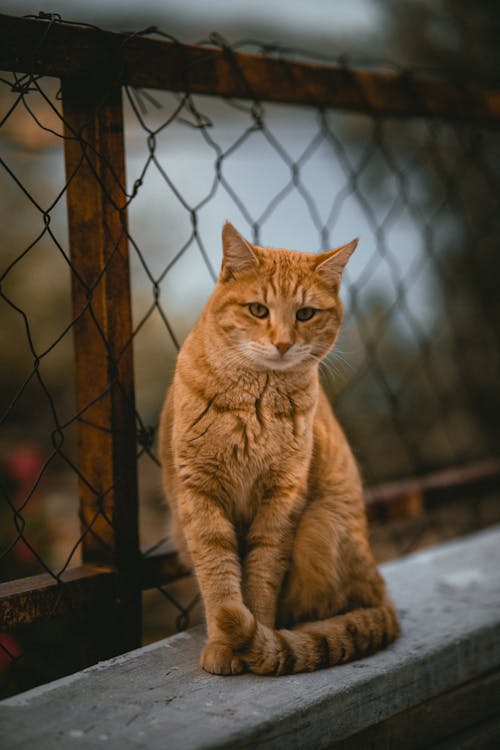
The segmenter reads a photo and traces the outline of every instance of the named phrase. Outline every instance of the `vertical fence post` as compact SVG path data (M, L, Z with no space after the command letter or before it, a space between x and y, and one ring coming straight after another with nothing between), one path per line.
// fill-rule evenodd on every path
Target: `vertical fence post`
M109 88L93 77L92 81L73 78L62 80L62 95L65 126L65 152L70 254L73 268L72 279L76 381L76 401L78 412L78 460L83 562L112 565L117 573L116 600L112 609L114 623L97 623L98 631L102 625L100 652L107 656L137 647L141 639L141 598L139 570L138 511L131 306L127 230L124 140L121 86L115 84Z

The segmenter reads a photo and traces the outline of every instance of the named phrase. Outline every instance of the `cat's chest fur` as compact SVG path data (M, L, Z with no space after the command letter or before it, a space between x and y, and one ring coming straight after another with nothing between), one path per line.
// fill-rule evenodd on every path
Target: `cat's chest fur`
M276 440L294 441L303 439L311 425L316 401L316 392L310 393L306 388L288 387L270 375L266 375L262 378L252 381L243 388L239 385L226 385L216 398L216 408L232 416L246 437L253 440L264 447L269 439Z
M227 459L232 453L249 461L253 459L263 460L281 455L275 450L300 449L311 433L316 403L316 390L312 393L302 389L289 389L273 381L272 377L267 376L262 380L250 384L218 383L211 389L207 389L207 394L201 402L192 404L190 409L185 403L185 417L191 412L193 434L185 437L205 436L204 444L208 447L212 446L217 452L222 448Z
M205 380L203 395L193 399L193 390L186 384L178 383L178 394L183 391L184 398L177 401L185 429L177 433L177 463L190 471L197 467L210 468L212 476L223 489L228 491L228 500L237 516L245 517L257 511L255 505L276 481L288 482L292 478L306 477L312 452L313 426L317 400L317 382L287 384L286 379L267 374L237 380L233 379L222 380L212 377Z
M279 387L271 380L261 392L250 394L237 407L231 399L231 392L226 393L229 408L218 414L225 428L218 446L218 459L225 467L228 475L238 478L238 485L232 495L232 511L235 518L245 522L251 520L259 510L260 504L267 494L275 489L276 483L288 484L293 479L294 483L307 475L312 449L312 431L315 404L311 396L303 392L293 393Z

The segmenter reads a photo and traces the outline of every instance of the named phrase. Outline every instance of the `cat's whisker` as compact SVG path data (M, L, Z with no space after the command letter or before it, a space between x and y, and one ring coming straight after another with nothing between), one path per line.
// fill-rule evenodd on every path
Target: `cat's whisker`
M245 364L245 353L244 348L236 344L226 343L224 345L220 345L215 348L212 343L212 348L217 354L223 356L225 364L234 364L236 363Z
M344 373L341 368L337 367L337 363L329 356L325 358L322 358L310 352L309 357L318 363L319 369L323 377L324 377L331 387L338 387L339 383L341 384L346 381L345 371Z
M334 360L338 360L349 369L353 371L355 370L355 368L351 361L347 360L337 349L334 349L329 356L330 361Z
M333 388L337 388L347 382L349 378L345 371L342 370L342 368L338 367L335 362L328 361L324 363L323 373L324 372L328 373L328 376L330 384Z

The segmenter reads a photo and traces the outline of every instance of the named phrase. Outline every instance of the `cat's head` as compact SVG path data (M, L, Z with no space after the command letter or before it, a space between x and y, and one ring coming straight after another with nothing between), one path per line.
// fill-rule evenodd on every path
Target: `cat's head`
M256 246L248 243L228 221L222 232L223 250L222 270L211 303L213 321L232 352L227 361L244 361L245 365L260 370L292 370L316 363L325 357L336 341L343 315L342 305L339 296L339 287L344 267L357 245L357 239L344 246L318 255Z

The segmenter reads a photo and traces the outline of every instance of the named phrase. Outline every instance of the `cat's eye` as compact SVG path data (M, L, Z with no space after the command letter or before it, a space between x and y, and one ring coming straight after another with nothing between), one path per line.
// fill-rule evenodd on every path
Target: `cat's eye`
M299 321L304 322L309 320L313 318L317 311L315 308L309 307L305 307L300 309L296 311L296 319Z
M248 307L251 314L255 317L262 319L268 317L269 311L267 307L259 303L254 302L249 304Z

